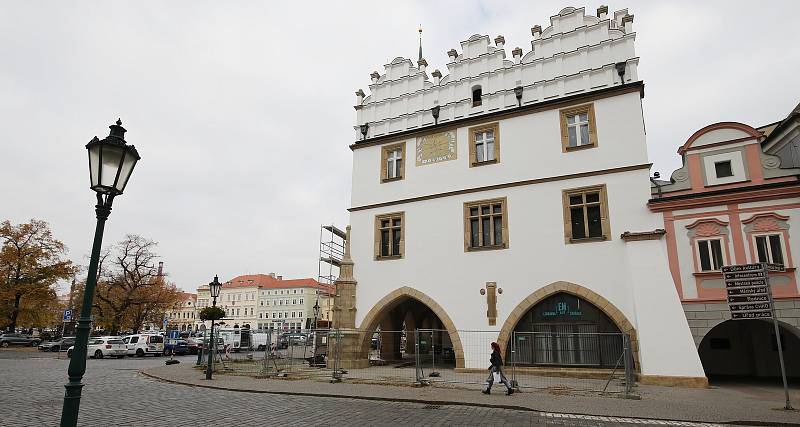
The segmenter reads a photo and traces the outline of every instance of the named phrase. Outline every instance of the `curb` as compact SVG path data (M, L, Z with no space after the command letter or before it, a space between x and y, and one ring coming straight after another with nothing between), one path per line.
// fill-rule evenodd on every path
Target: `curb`
M146 377L167 383L226 391L246 393L282 395L364 400L369 401L416 403L425 405L456 406L466 406L532 412L540 414L548 414L549 412L522 406L474 402L444 401L408 398L396 397L398 398L371 396L300 392L244 389L212 385L189 383L166 378L147 372L143 369L137 372ZM800 423L780 423L760 421L711 421L668 419L659 419L631 416L615 416L568 412L563 414L594 417L606 417L650 421L665 421L747 426L796 427L800 427Z

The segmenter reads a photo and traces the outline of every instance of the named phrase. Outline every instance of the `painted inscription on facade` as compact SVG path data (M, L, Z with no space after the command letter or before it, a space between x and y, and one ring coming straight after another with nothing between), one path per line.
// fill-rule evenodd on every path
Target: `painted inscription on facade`
M457 159L456 134L455 130L451 130L423 136L416 139L416 165L419 166Z

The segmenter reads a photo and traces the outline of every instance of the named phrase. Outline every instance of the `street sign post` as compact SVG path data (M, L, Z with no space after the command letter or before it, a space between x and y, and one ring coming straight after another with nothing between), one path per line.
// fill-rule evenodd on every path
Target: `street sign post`
M66 309L63 313L63 322L70 322L72 319L72 310L70 309Z
M769 281L769 272L782 272L786 270L782 264L762 263L755 263L721 267L727 294L727 301L731 315L731 319L736 320L759 319L772 319L774 327L780 366L785 394L785 409L791 410L792 408L789 397L780 331L774 308L773 296Z

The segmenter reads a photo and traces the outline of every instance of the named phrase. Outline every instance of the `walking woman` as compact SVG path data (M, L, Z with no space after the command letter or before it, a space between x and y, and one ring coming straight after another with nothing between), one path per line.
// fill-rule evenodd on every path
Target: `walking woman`
M490 373L483 391L481 392L484 394L490 394L491 388L494 382L499 382L506 386L507 390L507 395L511 395L514 391L506 377L504 375L501 368L503 364L499 345L495 342L491 343L492 352L490 359L491 366L489 367Z

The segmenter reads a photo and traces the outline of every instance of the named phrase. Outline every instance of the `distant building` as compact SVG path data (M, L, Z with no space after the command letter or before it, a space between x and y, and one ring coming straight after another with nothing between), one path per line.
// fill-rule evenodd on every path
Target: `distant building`
M800 291L795 259L800 253L800 125L800 105L783 120L760 128L737 122L715 123L698 130L678 149L684 166L673 172L668 180L653 180L650 209L663 215L670 271L706 373L710 376L726 375L768 377L779 376L776 339L773 324L760 320L731 320L726 288L721 270L726 265L766 262L784 264L787 272L769 274L774 295L789 376L800 376Z
M311 328L314 321L314 305L319 301L319 320L330 320L332 305L331 299L332 287L321 284L312 278L294 279L284 279L271 273L238 276L223 283L220 295L217 300L217 306L226 311L225 325L232 327L247 327L253 329L268 329L286 331L301 331ZM200 309L211 305L211 300L207 285L198 286L198 305Z
M198 315L199 315L196 305L197 301L197 295L192 293L180 292L180 300L171 311L167 313L168 321L168 329L172 330L176 329L182 331L194 331L198 330L200 324Z

